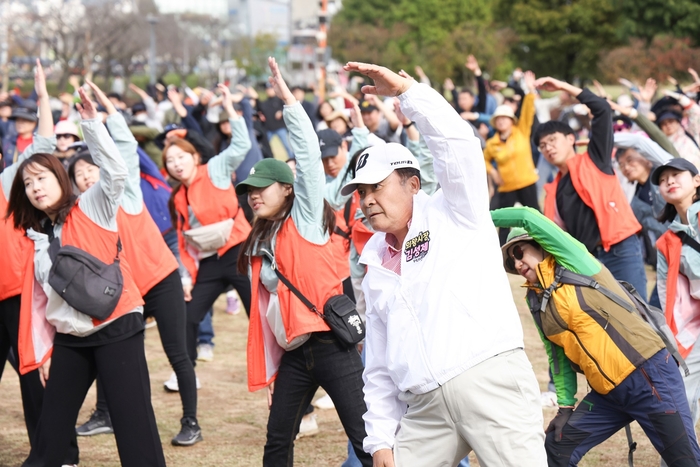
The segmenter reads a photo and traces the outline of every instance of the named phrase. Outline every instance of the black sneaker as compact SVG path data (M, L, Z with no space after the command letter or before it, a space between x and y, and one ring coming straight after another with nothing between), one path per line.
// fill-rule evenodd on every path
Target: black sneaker
M203 440L200 427L198 424L196 419L188 417L181 418L182 429L172 440L172 445L177 446L191 446Z
M79 436L91 436L99 434L114 433L109 414L98 410L95 410L88 421L82 425L76 428L76 434Z

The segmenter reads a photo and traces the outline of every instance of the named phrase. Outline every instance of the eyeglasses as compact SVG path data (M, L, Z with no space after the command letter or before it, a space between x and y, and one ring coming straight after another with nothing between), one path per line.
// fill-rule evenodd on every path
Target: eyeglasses
M56 137L58 139L65 139L74 138L74 135L68 134L57 134Z
M555 140L551 140L551 141L544 142L544 141L539 144L538 148L540 152L543 152L545 149L550 148L555 148L556 141Z

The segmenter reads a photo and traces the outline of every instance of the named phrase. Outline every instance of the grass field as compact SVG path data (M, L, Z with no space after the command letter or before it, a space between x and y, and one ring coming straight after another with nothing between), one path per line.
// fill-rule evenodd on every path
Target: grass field
M162 384L169 376L171 371L159 340L157 328L146 330L146 350L150 369L153 403L168 465L172 467L207 466L255 466L261 464L268 410L265 390L249 394L246 384L245 346L247 333L247 319L244 313L233 316L224 314L225 301L220 299L215 308L214 325L216 333L215 358L213 362L197 364L197 372L203 387L199 391L199 418L205 441L188 448L177 448L170 445L170 438L178 432L181 407L178 395L164 392ZM8 363L0 388L0 467L13 467L21 465L29 450L24 423L17 376ZM311 438L303 438L295 444L295 465L308 467L325 466L340 466L346 456L346 438L334 410L316 410L321 433ZM511 276L511 285L525 333L526 350L542 388L546 388L547 378L546 355L522 298L524 294L518 278ZM80 439L81 466L115 467L120 466L113 435L100 435L93 437ZM592 450L581 462L580 466L627 466L626 439L622 430L605 443ZM638 446L634 461L637 467L657 467L659 457L637 424L632 426ZM79 424L88 419L95 402L94 385L80 413ZM588 388L584 378L579 377L579 397L583 397ZM544 411L545 425L554 416L555 410L547 407ZM472 454L472 465L479 465Z

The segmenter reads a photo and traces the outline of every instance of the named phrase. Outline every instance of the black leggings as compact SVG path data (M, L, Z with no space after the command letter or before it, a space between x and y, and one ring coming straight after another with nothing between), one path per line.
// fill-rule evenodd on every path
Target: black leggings
M491 202L491 210L514 206L516 202L520 202L523 206L533 208L539 210L539 204L537 196L537 187L536 184L529 185L520 189L508 192L497 192L494 196ZM505 245L510 229L506 228L499 228L499 236L500 244Z
M144 351L144 335L142 331L128 338L114 343L88 347L72 347L54 345L49 377L45 390L42 411L31 452L23 467L61 467L71 438L75 436L75 427L78 414L86 395L96 376L103 381L121 464L130 467L165 467L165 460L152 405L148 369Z
M197 338L199 325L220 294L226 292L229 286L234 286L248 315L250 314L251 291L251 284L248 276L238 273L237 262L241 245L239 244L230 249L220 257L216 255L203 259L200 263L195 285L192 291L192 300L186 303L187 309L187 349L191 361L195 366L197 355Z
M163 348L172 367L177 377L180 395L183 407L183 417L197 418L197 393L194 369L187 355L185 323L186 311L183 291L179 274L175 271L151 288L144 297L144 318L153 316L156 320ZM97 380L97 410L108 414L107 403L104 396L105 392L100 379Z
M0 379L4 369L8 354L11 348L16 360L18 356L18 338L20 307L20 294L0 301ZM44 394L44 389L41 383L38 370L34 370L24 375L18 373L27 433L32 445L41 413ZM76 437L72 435L70 445L64 457L64 464L78 464L78 449Z

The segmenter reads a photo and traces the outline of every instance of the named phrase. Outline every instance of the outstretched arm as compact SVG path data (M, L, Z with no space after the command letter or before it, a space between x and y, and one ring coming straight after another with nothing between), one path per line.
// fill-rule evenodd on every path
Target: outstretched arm
M533 239L548 253L554 256L559 264L576 273L588 275L597 274L601 268L600 263L590 255L584 245L564 231L538 211L528 207L513 207L491 211L491 216L496 227L512 228L517 227L524 228Z
M365 63L349 62L345 67L345 71L358 71L374 80L374 86L364 86L361 92L389 96L398 96L401 102L401 108L405 116L415 123L433 154L435 173L444 193L445 202L450 208L454 221L470 228L476 228L479 223L488 221L488 191L484 175L485 167L479 140L469 124L460 118L445 99L437 92L428 87L401 76L384 67Z

